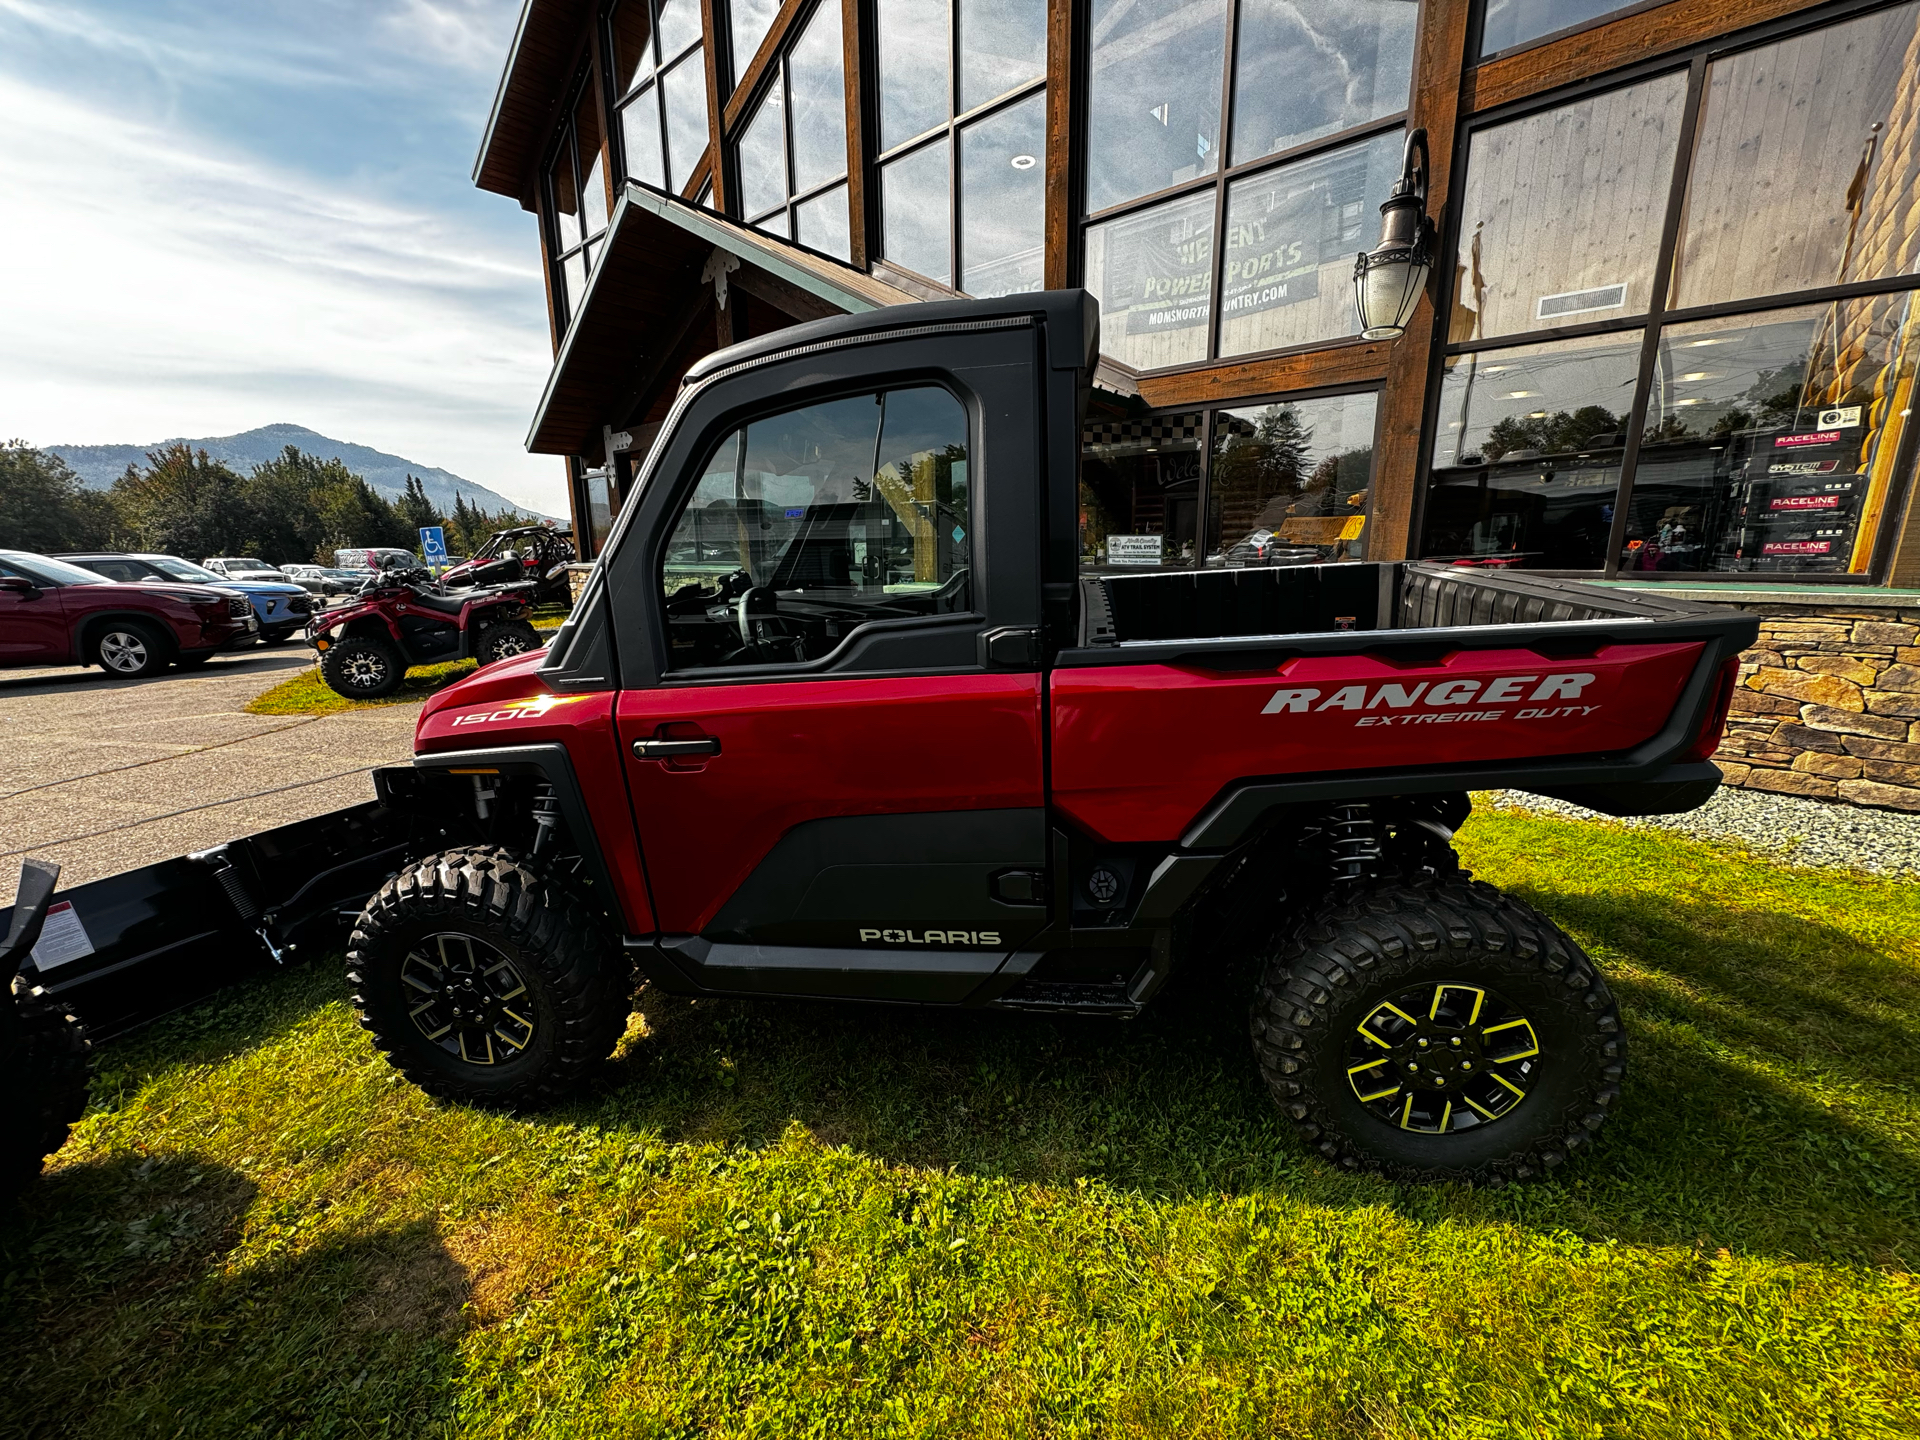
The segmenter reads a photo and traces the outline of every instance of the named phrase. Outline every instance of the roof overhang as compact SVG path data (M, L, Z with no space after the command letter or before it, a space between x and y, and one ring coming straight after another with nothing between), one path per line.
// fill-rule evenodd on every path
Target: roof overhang
M518 200L531 210L537 164L557 125L569 82L586 44L594 6L591 0L525 0L471 176L476 187Z
M605 246L560 346L526 442L530 452L575 455L599 453L602 426L619 421L645 397L681 377L669 368L686 347L692 325L724 287L737 287L803 321L917 302L916 297L866 273L738 225L705 210L633 184L626 185L611 217Z

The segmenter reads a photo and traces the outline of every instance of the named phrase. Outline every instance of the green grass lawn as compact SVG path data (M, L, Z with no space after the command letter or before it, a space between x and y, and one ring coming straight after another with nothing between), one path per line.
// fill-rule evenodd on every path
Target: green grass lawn
M650 998L596 1092L554 1113L514 1118L437 1105L395 1079L345 1013L336 965L278 975L103 1049L95 1108L0 1244L0 1340L9 1363L0 1432L99 1437L172 1435L1515 1437L1914 1436L1920 1421L1920 886L1771 867L1671 836L1506 813L1475 818L1462 837L1469 864L1550 912L1600 959L1625 1005L1634 1049L1623 1109L1596 1147L1550 1182L1498 1192L1401 1188L1336 1173L1305 1152L1268 1107L1246 1052L1244 967L1197 965L1161 1009L1137 1023Z
M478 669L473 659L412 668L393 693L375 700L353 700L335 693L322 679L317 664L257 696L244 708L251 713L272 715L287 714L325 714L397 704L416 703ZM536 606L529 617L535 629L547 634L557 631L565 619L566 609L558 606Z

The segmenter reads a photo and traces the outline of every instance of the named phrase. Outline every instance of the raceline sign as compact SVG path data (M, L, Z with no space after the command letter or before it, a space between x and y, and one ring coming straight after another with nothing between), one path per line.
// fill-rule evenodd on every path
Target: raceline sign
M1489 681L1455 679L1430 682L1346 685L1328 693L1318 688L1277 689L1263 708L1261 714L1324 712L1331 710L1359 712L1355 727L1493 721L1509 717L1509 710L1480 708L1525 702L1525 707L1511 713L1511 719L1539 719L1592 714L1600 706L1571 703L1542 705L1538 702L1576 702L1597 677L1589 672L1501 676Z

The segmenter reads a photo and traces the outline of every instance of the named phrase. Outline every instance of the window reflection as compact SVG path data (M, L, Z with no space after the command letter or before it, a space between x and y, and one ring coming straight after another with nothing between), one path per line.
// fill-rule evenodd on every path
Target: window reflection
M611 13L609 20L611 58L616 95L623 95L635 88L652 73L655 64L650 13L647 0L620 0Z
M1599 569L1604 562L1613 519L1640 352L1641 331L1503 349L1450 359L1445 366L1421 551L1422 556L1551 569Z
M793 48L788 59L788 71L795 194L802 194L847 172L847 161L841 15L838 5L829 3L820 5L799 42Z
M756 217L766 210L782 205L787 197L784 92L780 80L776 78L742 136L737 148L743 210L750 217Z
M1094 0L1092 7L1088 142L1087 210L1091 213L1214 171L1219 166L1221 94L1228 0Z
M1455 343L1627 316L1647 310L1685 100L1685 70L1473 133L1462 201L1457 291L1450 337Z
M656 188L666 188L666 178L663 166L663 142L659 109L656 97L650 87L638 95L634 102L622 110L622 132L625 146L629 177Z
M1232 162L1241 164L1405 109L1408 103L1418 0L1329 0L1307 7L1290 0L1242 0L1237 24Z
M1085 268L1087 286L1101 306L1101 346L1102 352L1138 369L1148 369L1205 359L1210 300L1214 191L1208 190L1089 228L1086 235Z
M1912 213L1920 183L1920 156L1913 124L1913 79L1920 52L1920 5L1909 4L1716 61L1710 66L1684 220L1674 305L1686 307L1909 273L1920 251Z
M951 271L949 142L944 137L880 167L884 256L891 262L943 285L950 284Z
M880 113L881 149L890 149L946 122L949 116L950 16L946 0L889 0L878 6L878 66L880 81Z
M1373 466L1377 398L1371 392L1215 412L1213 431L1207 564L1230 567L1311 563L1362 559Z
M842 184L827 191L812 200L795 207L796 230L793 237L801 244L844 261L851 261L850 220L846 185Z
M1044 75L1046 59L1046 0L959 0L960 99L957 109L966 112Z
M975 296L994 296L1043 288L1045 96L1038 93L961 131L961 290Z
M626 177L660 189L681 190L690 179L709 145L701 18L697 0L652 0L618 0L607 20L615 91L619 98L619 129L623 141Z
M1370 248L1378 231L1379 207L1400 172L1403 137L1395 132L1236 182L1229 187L1222 288L1220 354L1231 355L1333 339L1359 332L1351 278L1356 251Z
M1591 21L1623 7L1620 0L1487 0L1480 53L1487 55L1522 45L1546 35Z
M1081 565L1083 569L1192 568L1196 563L1202 415L1196 412L1126 420L1090 421L1083 432L1079 519Z
M1913 374L1914 306L1908 293L1667 327L1662 333L1620 563L1627 570L1863 572L1867 569L1904 427Z
M701 50L697 48L662 77L671 188L677 192L683 189L709 146L704 64Z
M728 7L734 78L736 84L749 66L764 41L779 10L779 0L728 0Z

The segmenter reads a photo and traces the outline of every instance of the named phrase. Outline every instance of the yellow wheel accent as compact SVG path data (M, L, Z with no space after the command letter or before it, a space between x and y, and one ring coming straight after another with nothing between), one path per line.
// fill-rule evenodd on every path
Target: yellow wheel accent
M1348 1049L1346 1072L1354 1100L1382 1121L1415 1133L1437 1135L1459 1134L1501 1119L1524 1101L1543 1060L1538 1035L1528 1018L1494 992L1482 986L1445 982L1424 985L1379 1001L1358 1025Z

